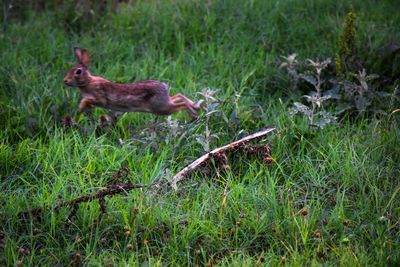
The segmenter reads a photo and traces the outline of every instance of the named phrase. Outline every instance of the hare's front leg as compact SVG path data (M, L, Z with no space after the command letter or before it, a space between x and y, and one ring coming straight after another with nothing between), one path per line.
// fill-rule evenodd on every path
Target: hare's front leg
M98 104L98 101L97 103L96 99L88 97L84 97L80 102L79 107L79 112L83 113L83 112L87 113L91 113L92 107Z

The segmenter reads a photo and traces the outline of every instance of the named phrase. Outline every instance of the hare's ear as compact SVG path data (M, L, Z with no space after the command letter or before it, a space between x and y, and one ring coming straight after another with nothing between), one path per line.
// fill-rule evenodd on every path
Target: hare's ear
M79 64L83 65L84 67L88 67L90 62L89 54L87 50L88 49L83 49L76 47L75 46L74 51L75 55Z

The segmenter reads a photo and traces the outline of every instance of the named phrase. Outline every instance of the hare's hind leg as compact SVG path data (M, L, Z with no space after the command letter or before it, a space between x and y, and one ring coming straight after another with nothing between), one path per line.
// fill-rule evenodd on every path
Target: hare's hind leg
M193 109L198 110L200 109L200 106L185 96L179 93L175 95L170 97L170 99L174 102L180 101L179 102L183 101L189 104L190 104L190 105Z
M172 113L177 111L185 109L188 113L192 119L197 119L197 114L196 110L193 109L189 103L182 101L174 101L176 102L171 101L170 103L170 107L169 111Z
M192 118L197 118L197 112L200 108L200 105L197 104L192 101L188 98L183 95L178 93L179 94L173 95L175 96L170 97L171 101L176 104L181 104L183 103L185 105L188 112Z

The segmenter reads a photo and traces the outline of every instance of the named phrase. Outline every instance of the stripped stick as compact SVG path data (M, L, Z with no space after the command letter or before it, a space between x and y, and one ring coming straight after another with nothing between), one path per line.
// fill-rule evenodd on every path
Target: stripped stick
M225 152L233 150L236 148L253 140L261 137L275 130L275 128L268 128L261 131L252 134L245 137L241 139L226 145L215 149L209 152L197 159L187 166L180 171L172 177L169 183L177 191L177 183L183 179L189 173L198 167L198 166L207 161L214 156Z

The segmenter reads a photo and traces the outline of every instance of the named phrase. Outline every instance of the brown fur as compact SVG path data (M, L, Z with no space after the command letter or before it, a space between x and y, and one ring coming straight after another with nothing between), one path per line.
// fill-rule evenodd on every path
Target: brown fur
M70 69L64 79L64 83L68 86L73 87L78 87L81 93L82 97L79 107L79 112L90 112L94 106L103 107L111 111L124 112L145 112L152 113L156 115L167 115L180 110L185 109L193 119L197 118L197 113L200 108L200 106L181 94L177 94L173 96L169 96L169 92L168 85L160 81L154 80L148 80L125 84L115 83L101 77L91 75L87 68L90 62L89 54L86 49L75 48L74 52L78 62L75 66Z

